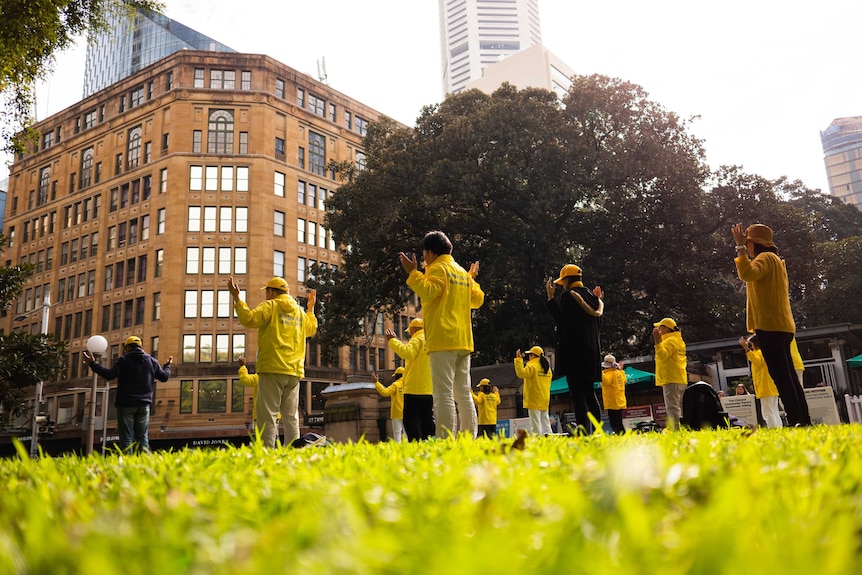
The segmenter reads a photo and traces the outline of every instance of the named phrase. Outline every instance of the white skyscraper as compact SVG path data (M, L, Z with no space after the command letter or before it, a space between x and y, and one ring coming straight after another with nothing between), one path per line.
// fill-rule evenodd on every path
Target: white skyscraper
M507 56L541 43L541 32L538 5L538 0L439 0L440 9L443 94L459 92L464 89L467 83L482 77L482 69Z

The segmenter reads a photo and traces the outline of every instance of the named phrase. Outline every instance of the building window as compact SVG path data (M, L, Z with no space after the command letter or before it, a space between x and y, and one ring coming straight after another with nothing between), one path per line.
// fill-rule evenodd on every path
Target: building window
M143 101L144 91L143 86L140 86L130 92L130 103L129 105L130 109L139 106Z
M306 243L306 220L299 218L297 220L297 242L301 244Z
M247 273L247 248L243 247L238 247L234 249L234 275L243 275Z
M154 278L162 277L163 272L164 268L164 249L159 249L155 251L154 274Z
M309 103L309 109L315 114L322 117L325 117L325 101L321 98L315 95L310 93L308 97Z
M185 291L184 304L184 318L196 318L197 316L198 291L190 290Z
M330 103L329 106L329 117L330 121L335 122L337 121L336 105L334 103Z
M166 133L162 135L162 142L161 151L163 152L167 152L169 148L169 135L170 134Z
M235 207L235 227L234 231L238 233L247 233L248 229L248 207Z
M274 195L281 197L285 197L285 174L276 171L274 174Z
M280 160L284 161L286 157L285 150L285 141L283 138L275 137L275 146L274 144L275 152L275 157Z
M227 400L227 380L223 379L201 380L198 383L198 413L225 413ZM212 336L201 336L202 341L205 337L209 337L210 349L210 361L212 361L211 356L211 340ZM201 347L201 362L203 362L203 344Z
M317 186L313 184L308 184L307 191L307 204L312 207L315 207L316 202L316 198Z
M231 303L231 293L227 290L219 290L217 293L216 313L218 318L227 318L231 317L233 307Z
M167 178L168 172L167 168L160 169L160 188L159 193L166 193L167 189L167 184L168 180Z
M202 250L202 274L211 275L215 274L216 269L215 264L215 260L216 252L214 247L204 247Z
M165 232L165 208L160 208L157 212L157 235L163 235Z
M186 274L195 275L199 273L200 247L186 247Z
M306 279L306 264L307 266L306 258L302 257L298 257L297 262L297 282L304 283Z
M219 170L218 166L206 166L205 171L205 190L210 191L217 191L219 182Z
M305 169L305 149L302 147L298 147L297 158L297 164L300 169Z
M39 190L37 202L37 205L42 205L48 201L48 196L51 172L51 167L44 167L40 172ZM27 209L31 209L35 206L29 205Z
M297 200L299 204L305 204L306 192L307 183L303 181L298 179L297 196Z
M355 129L360 135L365 136L367 133L368 121L356 115L355 120Z
M190 166L189 186L189 190L194 191L198 191L202 190L203 182L203 166Z
M285 252L276 250L273 257L273 276L284 277L285 273Z
M180 387L180 401L179 412L185 414L191 414L193 405L193 381L189 380L182 380ZM186 350L187 338L193 338L196 336L193 335L189 336L184 336L183 343L184 343L183 354L183 362L194 362L194 342L191 342L190 347L192 355L191 359L187 359L186 354Z
M136 127L129 132L128 140L127 167L130 169L138 167L140 163L141 145L141 140L142 132L141 127Z
M234 127L233 113L226 110L215 110L210 113L209 119L207 148L209 153L222 154L232 154L234 137L233 133Z
M297 88L297 93L296 102L298 107L300 108L304 108L305 106L305 91L301 88Z
M81 158L79 187L82 189L91 186L93 159L93 148L89 148L83 151Z
M196 68L194 71L194 88L204 88L204 69L200 68Z
M189 206L188 210L187 227L187 232L201 232L201 208L198 206Z
M203 210L203 232L216 232L217 228L217 208L214 206L206 206Z
M232 249L229 247L218 247L218 274L231 275L231 257Z
M276 78L276 82L275 95L279 98L284 99L285 95L285 84L284 79Z
M352 129L352 116L351 112L347 111L345 111L345 124L348 129Z
M202 130L193 130L193 153L201 153L202 149Z
M275 211L274 214L274 235L278 237L285 237L285 212Z
M210 88L214 89L235 90L235 71L231 70L210 70Z
M144 164L150 163L152 156L152 142L147 141L144 145Z
M234 172L234 168L231 166L222 166L221 169L221 184L220 191L233 191Z
M248 132L239 132L239 147L238 154L248 154Z
M251 90L252 86L251 85L251 71L241 71L241 89L246 91Z
M214 315L214 290L202 290L200 294L200 318L212 318Z
M367 167L367 161L365 153L356 150L355 155L355 164L357 172L364 171Z
M228 233L232 232L232 223L233 209L230 207L219 207L219 232Z
M194 335L189 335L187 334L183 336L183 363L195 363L197 346L197 337Z
M97 111L94 109L84 114L84 120L83 125L84 129L89 129L96 125L97 121Z
M170 71L166 73L165 88L166 91L170 91L173 87L173 73L174 72Z
M309 170L321 176L325 176L326 151L325 144L325 137L309 130Z
M236 190L240 192L248 192L249 171L249 167L236 167Z

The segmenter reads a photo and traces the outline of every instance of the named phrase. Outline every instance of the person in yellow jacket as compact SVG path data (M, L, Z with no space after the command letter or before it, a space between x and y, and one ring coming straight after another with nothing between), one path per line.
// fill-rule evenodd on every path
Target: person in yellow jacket
M250 374L246 365L245 357L240 357L238 360L239 367L238 371L239 381L242 386L247 387L251 387L253 392L253 408L252 410L253 418L256 418L257 399L258 393L258 382L259 378L257 374Z
M404 384L403 376L405 372L404 367L399 367L394 370L393 379L389 386L383 386L376 373L372 373L376 389L381 396L391 398L390 409L390 417L392 428L392 437L394 442L401 442L404 427L403 423L404 401L404 396L403 392Z
M497 407L501 402L499 390L496 386L491 387L489 379L483 378L477 386L479 389L479 393L473 393L473 399L477 407L478 415L478 435L485 437L496 437Z
M299 417L298 413L299 383L304 375L304 362L306 350L306 339L316 334L318 323L313 311L316 298L316 290L309 290L307 312L289 295L288 283L281 277L272 277L264 287L267 299L252 309L240 299L239 288L234 278L230 276L228 285L234 300L234 308L241 324L246 327L258 329L258 352L256 367L258 378L258 400L255 413L256 424L265 446L275 447L278 439L277 426L277 415L281 413L284 426L284 445L290 445L299 435Z
M789 281L784 260L779 257L772 230L764 224L754 224L743 230L740 222L730 228L736 245L735 263L739 278L746 283L746 323L747 331L757 334L759 345L769 372L779 392L790 425L811 425L809 410L803 389L792 362L791 345L796 329L789 301ZM753 255L753 259L749 259L749 252Z
M388 329L383 333L388 339L388 346L399 357L405 361L403 381L404 406L403 419L404 431L409 441L416 441L435 436L431 373L429 357L425 350L424 321L420 318L414 318L410 323L406 331L410 336L409 342L404 343L398 339L394 331Z
M676 429L682 416L682 399L688 382L687 371L686 346L677 323L673 319L668 317L654 324L653 334L655 347L656 385L662 388L667 415L667 429Z
M403 252L399 253L400 264L408 274L407 285L420 297L426 337L426 347L431 366L433 403L437 421L437 435L445 437L456 433L456 404L460 417L460 431L475 437L477 432L477 417L471 392L470 373L470 355L474 350L471 310L479 308L484 302L484 293L474 279L478 272L478 261L472 264L468 273L452 257L452 243L442 231L427 232L423 239L423 256L426 272L419 271L415 253L410 258Z
M791 342L791 346L790 351L793 365L799 381L804 388L803 380L804 368L804 362L799 351L797 342L794 336Z
M518 349L514 361L514 368L517 377L524 380L523 397L523 407L528 410L531 433L538 435L547 435L552 432L548 413L552 375L550 364L541 347L534 346L524 354Z
M609 354L604 357L602 364L602 378L601 382L602 390L602 398L604 407L607 412L612 431L617 434L622 434L625 430L623 423L622 413L627 406L625 387L627 379L626 373L621 365L616 362L615 356Z
M739 342L745 351L751 366L752 378L756 397L760 402L762 415L767 427L774 428L783 426L778 405L779 393L769 373L758 343L757 335L747 338L740 337Z

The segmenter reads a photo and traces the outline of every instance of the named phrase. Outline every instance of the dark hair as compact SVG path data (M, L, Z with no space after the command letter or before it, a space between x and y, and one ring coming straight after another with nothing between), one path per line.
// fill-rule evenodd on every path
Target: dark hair
M430 251L436 255L452 254L453 245L447 236L441 231L431 231L426 234L423 239L423 249Z
M550 367L550 364L548 359L543 355L539 357L540 364L543 370L543 373L547 373Z
M777 247L768 247L760 244L756 242L752 242L753 244L753 253L755 257L759 254L765 252L769 252L773 253L778 254L778 250Z
M491 393L492 389L490 385L488 384L483 384L480 389L482 393L488 394Z

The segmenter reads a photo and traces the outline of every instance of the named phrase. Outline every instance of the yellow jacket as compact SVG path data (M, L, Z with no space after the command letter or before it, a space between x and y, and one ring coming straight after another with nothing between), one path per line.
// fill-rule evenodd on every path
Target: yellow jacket
M746 355L751 364L752 377L757 398L780 396L775 384L769 373L761 350L756 349L746 352Z
M759 330L795 333L795 323L792 316L789 299L789 285L785 262L772 252L761 252L752 261L745 255L738 256L735 260L739 278L746 282L747 294L747 331L752 332Z
M471 310L481 307L484 301L484 294L472 277L448 254L437 256L431 264L426 267L425 274L416 269L409 274L406 283L421 299L426 338L427 351L465 350L470 352L474 351Z
M316 334L318 323L316 317L311 313L305 312L289 294L282 294L277 297L263 302L251 310L245 302L236 300L234 308L242 325L249 328L258 328L258 353L255 370L259 373L273 373L304 377L304 363L306 347L306 339Z
M501 402L500 394L492 392L487 394L481 392L478 394L472 393L473 398L478 410L478 425L495 425L497 421L497 407Z
M253 387L253 408L252 415L256 414L257 394L257 387L259 378L257 374L249 374L247 366L244 365L240 366L238 371L240 384L246 387Z
M403 410L404 406L403 391L404 384L403 377L390 384L388 387L384 387L379 381L375 381L375 385L379 394L385 397L391 397L390 419L403 419Z
M791 356L793 364L795 370L800 370L804 371L804 362L798 349L797 341L794 336L791 342Z
M602 389L602 397L605 410L611 409L618 410L626 409L627 403L625 392L625 388L627 377L624 370L615 368L607 368L602 370L602 379L601 383Z
M432 395L432 389L430 361L425 349L425 335L424 330L417 330L406 344L395 338L389 339L388 346L401 358L405 361L403 380L404 393L410 395Z
M523 403L523 408L530 409L547 410L549 406L550 396L550 390L552 378L552 371L550 367L546 373L542 373L540 359L534 356L525 366L523 358L514 358L514 365L516 376L524 380Z
M687 363L686 356L686 346L679 331L674 331L663 335L661 343L655 345L656 383L657 387L669 383L686 385L688 381L686 370Z

